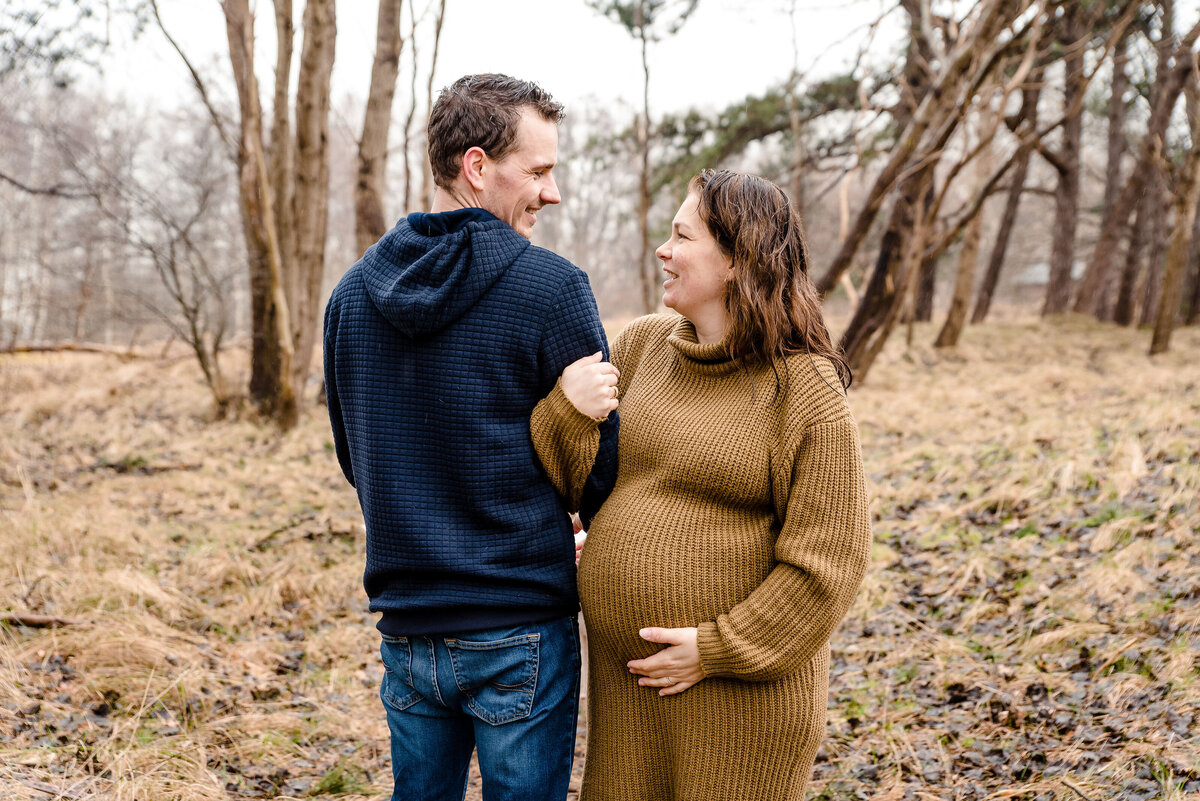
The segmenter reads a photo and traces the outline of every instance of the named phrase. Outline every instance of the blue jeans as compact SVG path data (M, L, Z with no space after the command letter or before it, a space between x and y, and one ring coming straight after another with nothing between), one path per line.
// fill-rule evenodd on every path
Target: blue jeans
M577 619L573 616L537 624L443 636L382 637L381 652L385 670L380 693L389 723L394 784L393 801L461 801L465 796L471 753L477 748L484 801L530 800L561 801L567 794L574 751L580 679L580 645Z

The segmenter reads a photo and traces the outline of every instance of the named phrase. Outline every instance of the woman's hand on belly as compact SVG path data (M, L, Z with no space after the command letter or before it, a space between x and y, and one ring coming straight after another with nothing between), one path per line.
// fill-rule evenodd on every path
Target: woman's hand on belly
M631 673L642 677L637 680L640 686L661 688L658 695L663 696L681 693L706 677L701 667L697 641L698 636L696 627L670 628L647 627L639 630L639 636L650 642L663 643L669 646L644 659L629 661L627 665Z

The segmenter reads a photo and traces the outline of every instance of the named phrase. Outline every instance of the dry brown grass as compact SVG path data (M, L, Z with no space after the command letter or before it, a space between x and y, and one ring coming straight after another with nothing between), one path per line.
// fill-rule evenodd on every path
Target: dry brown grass
M1200 790L1200 650L1200 330L1181 330L1169 355L1146 358L1147 335L1073 320L1020 322L970 329L953 354L893 342L866 384L852 392L874 494L876 548L871 573L836 641L829 730L809 795L824 799L956 799L1187 798ZM361 588L362 528L356 502L331 453L323 408L310 409L299 428L281 436L246 419L217 422L190 360L123 360L100 354L8 356L0 360L0 579L0 608L84 621L55 630L0 626L0 784L10 798L192 799L239 797L380 797L388 784L386 727L378 702L377 641Z

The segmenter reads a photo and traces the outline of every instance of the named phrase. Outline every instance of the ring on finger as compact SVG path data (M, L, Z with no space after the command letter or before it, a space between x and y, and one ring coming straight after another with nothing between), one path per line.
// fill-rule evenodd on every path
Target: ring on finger
M618 397L618 390L617 386L613 385L611 389L612 389L612 398L615 399Z

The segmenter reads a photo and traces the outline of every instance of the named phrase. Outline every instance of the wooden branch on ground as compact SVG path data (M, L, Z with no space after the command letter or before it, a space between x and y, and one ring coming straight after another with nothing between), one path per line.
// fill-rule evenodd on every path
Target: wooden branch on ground
M58 628L68 626L86 625L88 621L59 617L9 611L11 612L0 612L0 623L14 624L30 628Z
M300 526L317 518L316 512L293 517L287 523L271 532L261 539L252 548L257 551L262 551L280 534Z
M17 781L30 788L51 796L55 799L71 799L71 801L85 801L89 799L96 799L102 797L93 793L75 789L75 787L62 789L46 783L17 776ZM80 786L85 783L81 782L75 786Z
M1064 785L1085 801L1096 801L1094 799L1070 781L1065 778L1061 780Z
M140 359L154 360L162 364L171 364L181 361L194 358L194 354L191 350L182 354L171 355L167 352L173 341L169 341L160 353L151 353L139 352L130 347L119 347L87 342L29 343L17 344L7 347L0 347L0 355L11 354L62 353L68 352L83 353L91 353L115 356L123 360Z
M129 349L110 346L94 343L61 343L37 343L15 344L13 346L0 349L0 353L45 353L68 352L97 353L130 358L138 355Z
M1140 637L1135 636L1124 643L1113 653L1097 668L1093 671L1092 680L1098 679L1102 672L1109 667L1116 663L1116 662L1124 652L1139 641Z

